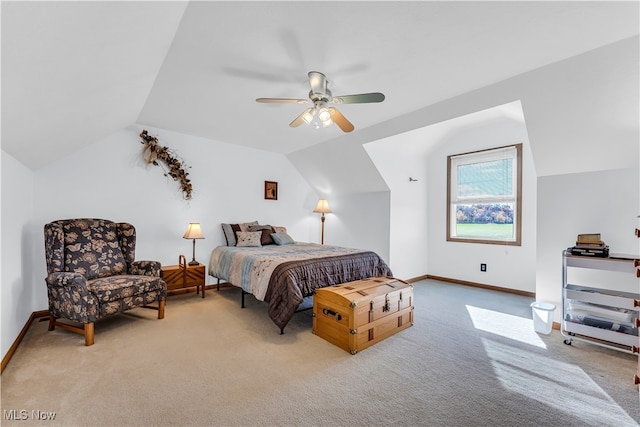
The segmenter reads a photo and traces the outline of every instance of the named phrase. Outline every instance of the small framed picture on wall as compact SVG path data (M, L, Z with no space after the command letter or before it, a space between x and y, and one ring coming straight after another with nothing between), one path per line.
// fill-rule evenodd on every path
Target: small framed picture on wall
M273 181L265 181L264 192L264 198L268 200L277 200L278 192L278 183Z

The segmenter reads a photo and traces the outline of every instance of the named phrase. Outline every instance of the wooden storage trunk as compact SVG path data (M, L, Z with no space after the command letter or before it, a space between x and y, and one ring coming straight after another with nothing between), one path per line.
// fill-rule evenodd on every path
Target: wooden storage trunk
M375 277L330 287L317 289L314 296L313 315L313 333L341 348L354 354L400 331L413 325L413 286L399 279L384 277Z

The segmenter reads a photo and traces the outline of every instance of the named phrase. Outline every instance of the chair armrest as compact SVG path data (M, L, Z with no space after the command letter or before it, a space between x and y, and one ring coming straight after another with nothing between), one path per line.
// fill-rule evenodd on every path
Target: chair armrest
M87 292L88 294L87 282L86 278L82 275L78 273L72 272L56 272L48 275L46 279L47 285L53 287L59 287L66 288L70 290L74 290L82 294L82 293Z
M157 261L143 260L132 262L129 272L129 274L136 275L144 275L156 277L160 277L161 263Z
M85 277L79 273L67 272L56 272L48 275L46 281L48 290L49 308L50 315L64 318L79 322L84 324L94 322L100 318L99 304L97 298L91 293L87 287L87 281Z

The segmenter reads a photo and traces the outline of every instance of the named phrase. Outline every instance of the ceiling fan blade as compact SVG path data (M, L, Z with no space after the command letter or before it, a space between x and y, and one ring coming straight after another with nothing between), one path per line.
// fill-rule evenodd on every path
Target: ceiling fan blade
M309 108L305 110L288 125L291 127L297 127L301 125L302 123L306 123L305 119L304 121L304 116L312 112L313 108Z
M376 91L375 93L371 93L348 95L336 96L332 98L332 102L339 104L367 103L372 103L381 102L385 100L385 95Z
M354 125L350 122L334 107L327 108L330 112L331 118L342 131L346 132L350 132L354 130Z
M257 97L256 102L261 103L295 103L302 104L307 103L310 101L307 99L301 99L279 98L258 98Z

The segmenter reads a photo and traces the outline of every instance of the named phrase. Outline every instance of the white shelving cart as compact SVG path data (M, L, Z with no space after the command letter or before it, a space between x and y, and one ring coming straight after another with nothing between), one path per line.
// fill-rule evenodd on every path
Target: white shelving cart
M561 333L565 338L564 343L570 345L573 340L579 340L631 353L637 353L639 344L638 327L640 312L640 293L619 289L615 276L613 280L595 271L622 273L623 282L630 278L636 284L636 267L634 258L612 256L605 258L572 255L567 250L563 251L562 274L563 284ZM589 277L601 276L602 283L598 285L591 282L586 284L579 273L574 272L575 269L590 269Z

